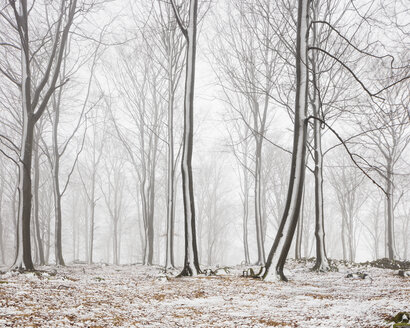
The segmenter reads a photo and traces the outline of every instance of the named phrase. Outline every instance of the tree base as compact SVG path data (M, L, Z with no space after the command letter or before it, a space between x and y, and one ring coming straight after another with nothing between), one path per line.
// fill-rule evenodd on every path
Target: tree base
M328 261L317 261L311 270L313 271L322 272L329 272L331 269L329 264Z
M183 269L177 276L178 277L196 276L201 273L200 271L195 268L190 267L192 266L186 265L185 265Z

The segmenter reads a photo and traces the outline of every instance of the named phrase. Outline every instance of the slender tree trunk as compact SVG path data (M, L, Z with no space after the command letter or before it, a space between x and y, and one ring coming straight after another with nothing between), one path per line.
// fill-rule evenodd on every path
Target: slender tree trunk
M149 250L147 260L147 264L152 266L153 262L154 248L154 211L155 207L154 203L155 195L155 188L154 190L155 183L152 179L150 182L151 186L149 194L149 203L148 230L147 229L148 236L148 248ZM155 178L151 176L151 179L152 177L155 181Z
M247 163L247 154L248 153L244 152L243 159L243 166L244 184L243 189L244 187L243 209L243 243L244 249L245 265L249 265L250 263L249 249L248 240L248 229L249 207L249 183Z
M342 223L341 236L342 246L343 256L343 260L346 261L347 257L346 245L345 236L345 222L346 220L343 213L342 214Z
M261 197L262 199L261 190L261 181L262 161L261 154L262 146L262 142L261 137L257 134L256 139L255 169L255 216L256 234L258 254L258 259L256 265L265 266L265 254L263 238L262 210L261 205Z
M118 226L117 221L118 220L114 219L114 223L113 240L113 263L116 265L118 265Z
M321 123L315 119L313 123L314 125L314 156L315 168L314 172L315 182L315 228L316 250L316 262L312 270L324 271L328 271L330 268L326 253L325 244L324 215L323 183L323 159L322 146ZM320 109L320 102L318 93L316 89L317 85L315 75L316 73L313 67L313 79L315 87L314 92L314 101L312 105L314 117L320 117L319 107ZM315 61L313 61L313 65L315 65Z
M60 161L60 156L58 146L58 128L60 116L60 109L61 89L60 91L60 95L57 102L54 107L53 135L52 141L53 145L53 165L52 169L53 177L54 197L55 205L55 256L56 265L65 265L64 260L62 254L62 217L61 200L60 181L59 177Z
M183 192L184 214L185 238L185 251L184 266L180 276L196 275L201 271L199 265L196 236L195 219L195 209L193 185L192 164L193 138L194 93L195 71L196 54L197 22L198 0L190 0L189 17L189 25L186 30L187 47L186 70L185 92L184 105L184 121L183 144L183 150L181 163Z
M391 261L395 258L394 245L394 216L393 193L392 170L390 162L389 161L387 166L386 185L386 198L387 210L386 208L387 216L387 247L388 257Z
M175 180L174 157L174 139L173 126L174 104L174 83L172 73L172 69L173 53L171 49L168 58L168 131L167 176L167 225L166 248L166 256L165 267L166 269L174 267L173 249L173 243L174 223L175 219L174 215L175 211L175 203L174 190Z
M92 264L93 262L94 235L95 223L95 208L96 204L95 195L96 171L95 158L95 148L94 146L93 153L93 170L91 182L90 208L91 213L90 214L89 236L88 259L88 264Z
M304 214L305 194L305 188L304 186L303 191L302 201L300 218L297 225L297 226L295 250L295 259L301 259L302 257L302 249L303 229Z
M73 235L72 242L72 247L73 257L72 259L74 263L77 259L76 249L77 237L77 214L75 208L75 202L73 199L73 203L72 205L73 209L71 217L72 219L72 237Z
M39 149L38 143L40 131L38 129L36 134L38 134L36 142L34 144L34 180L33 191L34 201L33 205L35 230L35 236L37 241L37 245L39 258L39 265L45 265L44 253L43 242L41 236L41 232L39 218L39 205L40 207L39 198L39 194L40 172Z
M89 220L89 212L90 208L87 206L85 206L84 221L84 228L83 232L84 238L84 247L83 245L84 251L85 260L88 264L89 260L89 246L90 244L89 239L90 235L89 231L90 227Z
M283 272L284 265L291 245L300 213L302 198L305 173L305 165L307 134L307 106L308 84L308 62L307 60L309 20L308 18L309 0L298 0L298 18L297 29L296 52L296 93L295 108L294 131L294 138L289 187L284 213L275 239L267 260L265 273L263 274L263 278L269 280L280 278L282 280L288 281ZM274 265L274 270L269 270L272 264Z

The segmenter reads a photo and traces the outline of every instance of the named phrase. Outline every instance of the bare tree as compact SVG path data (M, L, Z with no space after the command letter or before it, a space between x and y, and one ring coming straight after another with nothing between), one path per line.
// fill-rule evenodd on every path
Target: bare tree
M383 103L369 103L368 110L362 114L356 114L357 120L357 124L362 132L361 138L369 153L366 160L363 164L368 170L375 172L384 180L386 212L386 240L387 256L390 260L395 258L394 223L394 210L397 201L401 201L399 196L395 201L395 179L403 175L409 174L409 172L404 172L398 168L403 155L410 142L409 121L409 116L407 110L410 104L409 99L410 90L408 84L403 83L392 87L389 91L384 94L385 99Z
M295 109L294 130L292 160L288 193L283 217L266 263L266 269L263 275L264 279L274 279L278 276L283 280L287 280L283 272L284 265L290 248L299 217L301 206L305 173L305 163L307 139L307 112L308 90L308 60L307 53L308 49L309 17L309 0L298 0L298 7L297 31L296 54L296 92ZM272 264L274 265L274 270L269 270Z
M110 156L105 157L104 166L106 173L106 180L105 186L102 181L100 188L104 198L105 204L108 210L110 219L112 226L112 237L113 263L117 266L120 262L121 236L121 223L124 216L125 197L124 193L125 189L125 160L124 162L125 153L121 154L121 152L114 150L117 145L114 142L109 145L111 149Z
M359 240L360 229L359 220L359 212L367 198L364 190L360 188L363 184L365 177L357 168L351 166L345 161L339 160L337 164L340 168L338 170L334 169L329 172L331 183L336 192L338 202L342 218L341 233L341 238L343 250L343 259L347 259L351 261L355 261L357 245Z
M189 0L188 22L187 23L182 19L181 14L175 0L170 0L179 27L187 42L186 51L186 72L185 85L184 108L184 118L183 149L181 162L183 191L185 230L185 253L184 266L180 276L188 276L195 275L201 272L199 263L196 236L195 219L195 208L193 182L192 167L193 137L194 101L195 79L196 48L197 40L198 14L198 0Z
M153 40L157 40L154 48L160 51L153 51L156 61L162 68L166 76L167 84L167 187L167 218L166 247L165 268L175 268L174 253L174 237L176 194L176 167L178 160L178 156L175 156L175 132L174 123L175 109L177 101L177 94L183 70L183 63L185 59L185 47L184 36L178 32L178 24L174 16L173 11L170 5L166 3L164 5L159 2L159 8L153 11L153 15L155 22L151 25L159 31L154 31Z
M1 72L13 83L21 89L21 100L23 115L23 127L20 151L19 217L16 259L12 267L21 270L34 270L31 255L30 227L31 209L31 176L33 141L34 128L36 123L45 111L51 96L58 87L57 82L68 36L76 12L77 0L62 1L57 8L50 6L46 12L53 11L54 15L49 15L48 20L54 20L50 28L46 28L43 35L38 37L33 27L34 21L40 21L41 17L30 16L32 12L26 0L10 1L2 16L10 24L11 30L18 34L11 33L11 39L8 43L14 45L14 49L21 52L20 66L21 64L21 72L13 72L13 67L2 67ZM44 63L44 60L35 60L43 55L47 55L45 66L38 67L39 63ZM36 7L42 4L36 3ZM36 41L35 45L32 41Z

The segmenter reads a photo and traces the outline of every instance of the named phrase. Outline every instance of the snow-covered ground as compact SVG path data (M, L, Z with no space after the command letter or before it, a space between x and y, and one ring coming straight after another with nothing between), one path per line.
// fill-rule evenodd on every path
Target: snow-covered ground
M267 282L241 277L242 267L233 268L229 274L210 277L201 276L194 278L166 278L158 267L129 266L77 265L59 268L56 273L52 267L40 268L48 272L39 274L30 273L22 274L8 272L0 276L0 327L7 327L268 327L388 327L387 318L401 311L410 311L410 279L397 276L397 271L385 269L357 267L350 268L346 267L339 268L339 272L319 273L309 271L309 265L292 262L287 265L289 282ZM347 272L366 271L372 279L346 278Z

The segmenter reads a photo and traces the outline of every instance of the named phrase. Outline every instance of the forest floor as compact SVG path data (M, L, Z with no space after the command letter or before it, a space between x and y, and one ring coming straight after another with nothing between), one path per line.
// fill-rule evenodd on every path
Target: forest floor
M191 278L167 278L159 267L146 267L139 265L112 266L108 265L73 265L66 267L42 267L39 273L27 273L7 272L0 275L0 327L270 327L387 327L392 326L385 320L401 311L409 311L410 289L410 279L398 276L397 271L363 266L341 266L338 272L318 273L310 271L311 263L306 264L289 261L287 266L289 282L268 282L241 277L243 267L233 267L229 274L208 277L202 276ZM347 278L346 274L364 270L371 278Z

